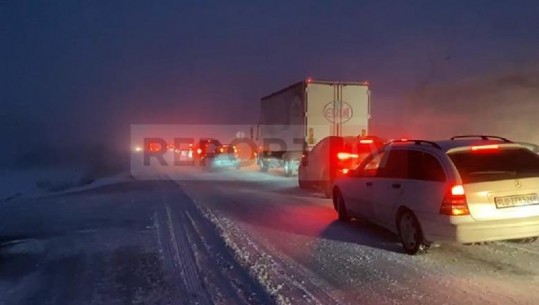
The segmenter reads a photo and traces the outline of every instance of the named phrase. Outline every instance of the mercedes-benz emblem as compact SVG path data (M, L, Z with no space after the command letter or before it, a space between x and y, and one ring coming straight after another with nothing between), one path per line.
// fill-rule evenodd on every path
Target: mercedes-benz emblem
M520 188L522 185L520 181L521 180L516 180L515 179L514 184L516 188Z

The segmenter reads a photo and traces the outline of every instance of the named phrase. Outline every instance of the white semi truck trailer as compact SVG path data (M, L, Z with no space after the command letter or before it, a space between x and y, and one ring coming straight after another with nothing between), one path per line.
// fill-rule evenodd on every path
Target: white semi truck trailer
M356 136L367 135L370 116L370 93L368 82L323 81L308 79L296 83L262 98L260 105L260 121L253 135L259 146L257 157L257 163L261 171L266 171L272 168L283 168L286 176L296 175L303 152L308 151L322 139L328 136Z

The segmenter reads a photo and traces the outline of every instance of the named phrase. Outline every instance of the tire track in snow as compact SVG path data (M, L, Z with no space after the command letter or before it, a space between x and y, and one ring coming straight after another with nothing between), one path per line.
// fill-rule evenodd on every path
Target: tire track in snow
M219 234L214 224L201 214L189 197L179 190L176 184L172 182L167 182L165 187L155 190L160 193L161 205L160 210L161 220L156 222L156 226L161 233L157 240L164 252L164 257L178 285L180 292L184 299L181 303L206 304L273 304L274 302L254 278L245 271L234 258L233 253L227 246Z
M292 262L273 255L276 251L265 247L258 243L246 232L239 228L226 218L218 216L208 209L199 204L195 205L206 218L216 225L219 229L228 246L234 250L237 258L245 267L250 269L252 273L265 288L270 295L274 296L279 304L294 304L298 302L313 304L340 304L340 301L335 299L327 293L323 283L315 283L315 276L299 265ZM196 186L184 182L179 184L187 195L197 204L200 200L200 191L204 194L204 190L198 190Z
M175 226L176 220L172 217L170 209L161 199L160 211L157 214L156 229L158 232L158 243L160 244L165 265L171 276L176 288L178 295L182 297L181 303L212 304L211 300L199 281L191 246L184 235L180 234L176 234L176 230Z

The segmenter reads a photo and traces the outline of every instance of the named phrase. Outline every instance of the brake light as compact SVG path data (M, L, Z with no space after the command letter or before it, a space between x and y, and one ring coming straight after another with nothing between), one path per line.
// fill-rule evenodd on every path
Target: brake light
M197 149L197 153L198 155L202 154L202 149L200 148Z
M445 194L440 210L440 214L455 216L468 215L470 214L467 204L464 187L461 185L455 185Z
M337 154L337 158L340 160L345 160L353 158L359 158L359 155L345 152L340 152Z
M348 175L349 170L350 169L344 168L340 171L342 171L342 173L346 175L347 173Z
M149 148L148 146L150 152L160 152L162 149L162 147L160 143L156 142L152 142L148 144Z
M472 151L485 150L495 150L499 149L499 145L495 144L493 145L488 145L476 146L472 146L471 149Z
M454 196L461 196L465 195L465 193L464 189L462 185L456 185L451 188L451 194Z
M360 140L360 144L372 144L373 142L373 140L371 139L363 139L365 140Z

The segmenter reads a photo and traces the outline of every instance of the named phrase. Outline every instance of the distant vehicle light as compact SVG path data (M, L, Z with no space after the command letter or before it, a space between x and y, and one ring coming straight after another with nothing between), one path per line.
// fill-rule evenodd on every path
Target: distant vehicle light
M198 155L202 154L202 149L200 148L197 149L197 153Z
M491 145L490 145L472 146L471 149L472 151L485 150L495 150L499 149L499 145L495 144Z
M134 148L135 152L139 152L142 151L142 148L138 146Z
M162 150L162 145L160 143L156 142L152 142L148 144L149 148L148 146L150 152L158 152Z
M340 152L337 154L337 158L340 160L345 160L353 158L359 158L359 156L358 154L354 154L345 152Z

